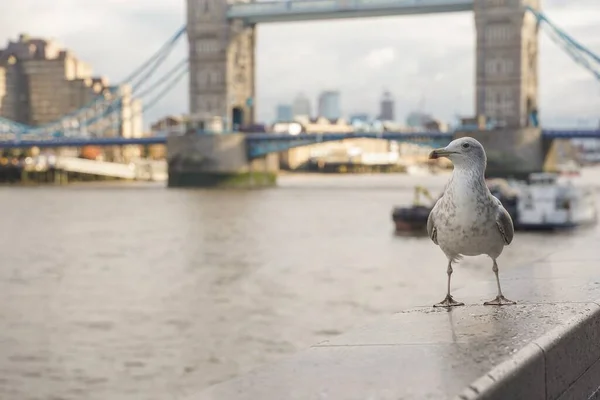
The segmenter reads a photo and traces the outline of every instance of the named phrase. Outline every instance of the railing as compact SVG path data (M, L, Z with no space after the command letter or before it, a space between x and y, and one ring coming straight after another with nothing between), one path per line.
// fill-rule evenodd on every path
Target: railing
M248 141L302 141L307 140L328 141L341 140L351 138L376 138L392 140L432 140L447 139L453 137L453 132L365 132L343 133L330 133L325 132L321 133L313 133L309 134L305 133L297 135L264 133L252 134L247 134L246 137Z
M542 131L542 135L547 138L564 139L578 139L595 138L600 139L600 129L576 129L566 130L568 129L552 130L548 129Z
M354 133L323 133L290 135L286 134L250 134L246 135L247 143L247 154L250 159L295 148L313 144L357 138L367 138L408 142L430 146L438 147L447 145L453 139L453 133L449 132L358 132Z
M131 138L116 137L100 138L79 138L75 137L67 138L52 138L40 138L24 140L4 140L0 141L0 149L41 147L40 148L72 147L95 146L112 146L141 145L166 144L168 138L164 137L153 137Z
M352 138L378 138L387 140L412 141L417 141L421 140L428 141L451 140L454 134L453 132L370 132L330 133L324 132L308 134L304 133L297 135L266 133L250 133L245 135L248 142L289 142L294 141L299 142L308 141L313 142L342 140ZM112 146L167 144L167 138L163 136L152 136L154 137L130 138L117 137L99 138L79 138L75 137L67 138L40 138L24 140L0 140L0 149L41 147L45 148L54 147ZM600 138L600 129L584 129L574 130L564 129L554 130L546 129L542 131L542 137L560 139L573 139Z

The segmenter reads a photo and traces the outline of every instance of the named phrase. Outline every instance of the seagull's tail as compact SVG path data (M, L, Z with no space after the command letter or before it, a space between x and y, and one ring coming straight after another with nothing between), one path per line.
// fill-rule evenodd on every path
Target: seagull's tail
M459 254L459 255L454 256L451 258L451 262L455 263L463 259L463 256Z

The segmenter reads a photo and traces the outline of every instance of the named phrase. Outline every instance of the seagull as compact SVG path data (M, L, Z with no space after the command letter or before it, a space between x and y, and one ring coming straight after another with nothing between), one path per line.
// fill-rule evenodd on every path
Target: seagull
M499 279L497 259L505 247L512 242L514 234L513 222L509 214L498 199L491 194L486 184L484 175L487 161L485 150L478 141L470 137L464 137L452 141L447 147L433 150L429 156L430 160L445 157L451 161L454 167L453 174L447 185L441 198L437 201L429 215L427 223L427 232L432 241L441 248L448 260L447 271L447 297L433 307L446 307L461 306L465 303L455 301L451 294L452 263L459 261L464 256L476 256L485 254L493 260L492 269L496 277L498 293L496 298L483 304L486 305L507 305L516 303L503 296Z

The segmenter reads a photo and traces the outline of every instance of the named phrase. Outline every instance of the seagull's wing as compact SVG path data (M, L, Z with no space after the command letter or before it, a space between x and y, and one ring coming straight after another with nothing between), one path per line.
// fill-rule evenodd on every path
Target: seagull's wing
M430 238L436 245L438 244L437 239L437 230L435 224L435 219L436 209L439 202L439 198L438 200L434 206L429 214L427 222L427 231Z
M492 195L497 205L496 218L496 224L503 238L506 245L508 245L512 242L514 235L514 228L512 219L507 210L503 206L499 199Z

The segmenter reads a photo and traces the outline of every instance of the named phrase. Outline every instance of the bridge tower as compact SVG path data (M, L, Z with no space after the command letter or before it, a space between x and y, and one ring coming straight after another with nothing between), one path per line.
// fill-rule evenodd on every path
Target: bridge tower
M488 116L504 122L508 128L523 128L531 126L532 113L537 119L538 97L538 25L535 16L525 10L526 5L539 10L541 0L474 0L474 11L477 36L476 49L476 114Z
M189 85L190 117L199 122L214 122L215 117L223 118L225 129L236 132L240 126L254 124L255 58L255 27L246 25L241 21L227 19L228 2L237 0L187 0L187 30L189 45ZM167 141L169 173L168 187L192 186L196 187L219 186L269 186L275 184L278 165L278 154L271 154L263 157L250 159L247 152L245 135L240 133L222 135L186 135L169 137Z
M477 39L476 44L476 80L475 107L477 115L490 117L505 124L503 128L490 130L481 127L478 132L466 131L455 131L455 137L470 136L477 138L487 150L488 161L486 173L491 177L526 177L529 173L543 170L548 147L543 142L541 129L537 127L538 93L538 24L534 15L526 10L527 6L538 10L541 0L474 0L474 10Z
M223 118L226 128L235 130L238 126L252 124L254 120L255 60L255 26L243 26L242 21L227 21L227 0L187 0L187 20L189 48L189 83L190 115L201 120L207 120L216 116Z

